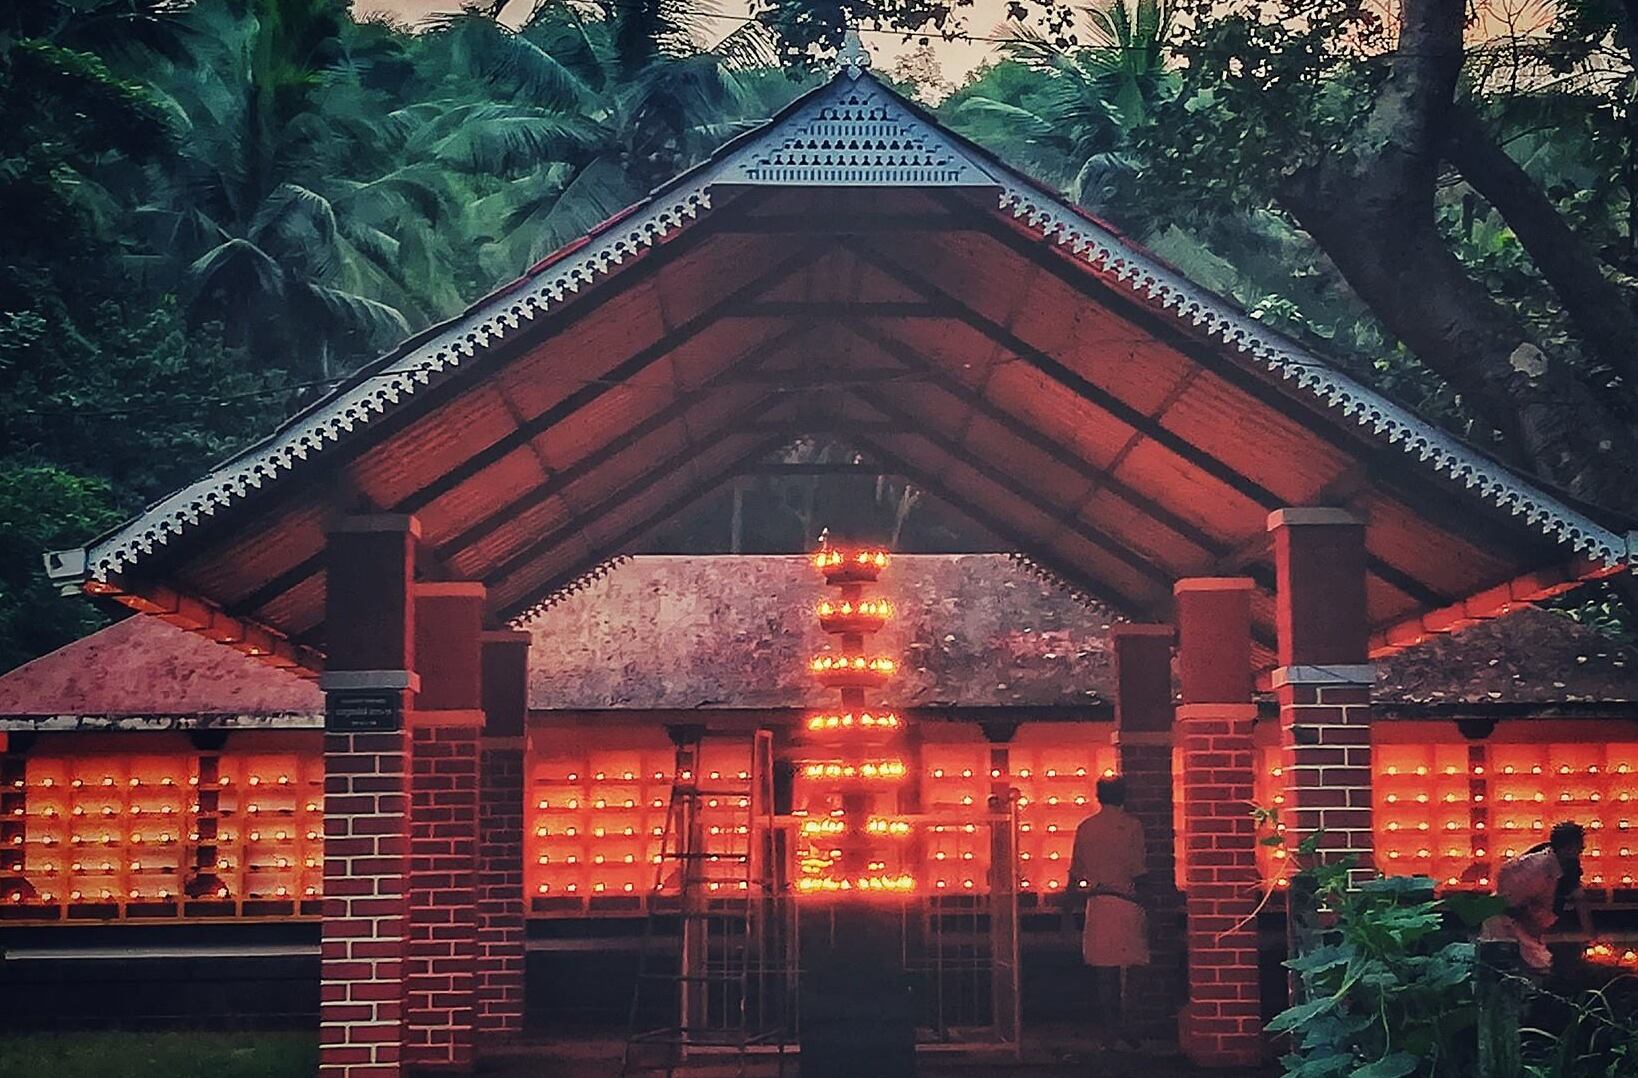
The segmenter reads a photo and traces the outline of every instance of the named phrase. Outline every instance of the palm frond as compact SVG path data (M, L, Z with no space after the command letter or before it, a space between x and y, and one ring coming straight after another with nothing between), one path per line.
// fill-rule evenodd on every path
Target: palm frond
M600 157L581 169L555 196L519 204L507 221L511 233L501 244L512 274L588 231L628 205L642 194L631 185L627 170L613 157Z
M276 260L251 241L235 237L213 248L195 260L188 268L188 277L195 302L217 303L234 297L247 298L264 303L277 300L285 294L285 274Z
M360 332L378 340L396 339L410 333L410 323L397 308L363 295L309 281L300 283L293 298L299 305L323 316L328 324L343 331Z
M1024 137L1041 137L1051 135L1056 129L1054 123L1035 112L1023 107L985 97L975 96L961 103L957 111L962 114L976 115L995 119L1013 126L1015 133Z
M461 125L438 142L432 151L435 159L467 171L494 174L515 174L570 155L582 154L598 140L601 131L595 124L575 115L523 109L513 106L486 106L469 111Z
M778 39L771 29L759 22L745 22L712 45L708 51L719 58L724 67L735 72L753 72L778 67L781 62Z
M529 35L515 31L473 10L458 13L434 16L430 23L435 32L448 35L458 62L485 80L508 89L517 99L540 105L569 106L591 90L578 75Z
M259 245L274 253L299 259L307 264L315 275L322 277L333 270L338 229L334 207L326 197L298 184L286 183L280 185L258 210L253 221L251 234Z

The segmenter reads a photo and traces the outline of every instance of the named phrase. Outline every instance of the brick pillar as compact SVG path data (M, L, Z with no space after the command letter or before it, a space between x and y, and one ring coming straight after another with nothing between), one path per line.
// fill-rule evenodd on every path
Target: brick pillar
M1278 663L1271 677L1281 711L1282 765L1287 788L1282 815L1291 844L1319 832L1318 853L1327 860L1351 855L1359 860L1359 874L1368 873L1371 865L1370 704L1374 672L1369 659L1364 525L1344 510L1324 508L1294 508L1272 513L1267 524L1273 535L1277 585L1276 606Z
M422 683L409 719L412 753L410 815L409 937L406 950L406 1061L418 1071L470 1072L475 1062L478 947L477 882L479 755L484 716L481 693L481 642L485 592L481 583L421 583L414 587L417 669Z
M486 1037L518 1037L523 1023L525 963L524 949L526 898L523 891L524 759L529 632L494 631L483 634L483 703L486 718L480 760L478 897L479 967L477 988L479 1032Z
M418 528L412 517L380 515L345 518L333 527L327 539L326 668L320 685L326 690L324 902L321 941L320 1073L335 1078L395 1078L400 1074L404 1040L403 987L409 841L406 764L409 746L403 720L418 686L414 661L413 560Z
M1252 678L1250 651L1250 596L1254 582L1244 578L1196 578L1176 584L1182 702L1175 710L1183 807L1183 877L1186 896L1189 1002L1179 1019L1180 1048L1191 1061L1204 1067L1257 1065L1263 1057L1255 912L1260 897L1256 858L1256 827L1251 813L1254 772Z
M1130 970L1127 981L1126 1017L1140 1037L1169 1039L1175 1032L1177 1015L1186 996L1185 919L1183 896L1176 887L1174 862L1172 644L1175 633L1171 626L1122 624L1111 629L1115 661L1115 739L1122 774L1127 778L1127 808L1143 825L1149 870L1139 885L1148 919L1151 964Z

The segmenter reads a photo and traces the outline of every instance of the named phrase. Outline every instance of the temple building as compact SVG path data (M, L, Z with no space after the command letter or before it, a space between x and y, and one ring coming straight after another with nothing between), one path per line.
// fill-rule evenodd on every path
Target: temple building
M48 557L53 579L138 614L0 678L0 922L13 978L42 1009L84 960L204 963L214 953L262 958L287 990L242 989L318 1019L326 1075L470 1070L481 1046L629 1008L688 1045L782 1050L798 1024L815 1074L835 1001L815 991L845 951L844 910L889 911L922 1041L1011 1045L1063 1000L1074 960L1058 929L1072 834L1101 775L1122 774L1149 843L1144 891L1153 963L1133 972L1130 1021L1202 1064L1256 1063L1268 1049L1261 1026L1281 997L1279 917L1295 844L1450 888L1489 888L1497 863L1567 817L1591 827L1586 885L1610 911L1638 898L1638 842L1626 843L1638 755L1638 656L1536 603L1633 568L1635 523L1548 489L1382 397L948 130L853 61L772 119L447 323L408 340L264 439L85 547ZM626 556L662 525L797 438L842 439L865 469L904 478L991 537L999 554L899 555L869 536L787 556ZM586 956L630 955L625 975L587 973Z

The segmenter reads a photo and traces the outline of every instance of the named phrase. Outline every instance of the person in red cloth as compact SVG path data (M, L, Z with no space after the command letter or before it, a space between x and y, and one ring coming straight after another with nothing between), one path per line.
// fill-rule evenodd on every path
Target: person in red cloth
M1126 789L1123 777L1100 778L1095 789L1100 810L1078 824L1073 846L1068 893L1073 899L1085 898L1085 922L1082 938L1082 959L1093 971L1095 1013L1102 1019L1105 1041L1118 1040L1130 1047L1137 1047L1137 1039L1121 1024L1127 968L1149 964L1146 914L1137 897L1135 881L1147 871L1145 840L1141 823L1124 809Z

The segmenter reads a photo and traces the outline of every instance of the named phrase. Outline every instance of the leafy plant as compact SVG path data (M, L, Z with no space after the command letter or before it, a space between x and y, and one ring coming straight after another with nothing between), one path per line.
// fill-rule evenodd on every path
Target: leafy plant
M1291 1050L1281 1059L1287 1078L1392 1078L1474 1073L1476 1010L1474 991L1474 946L1451 922L1459 921L1426 878L1377 878L1352 889L1347 882L1352 865L1344 861L1323 862L1314 858L1318 836L1309 836L1294 851L1304 866L1293 878L1293 895L1311 894L1324 911L1323 926L1303 951L1285 962L1300 983L1299 1000L1269 1023L1269 1032L1291 1035ZM1484 911L1464 911L1470 918Z

